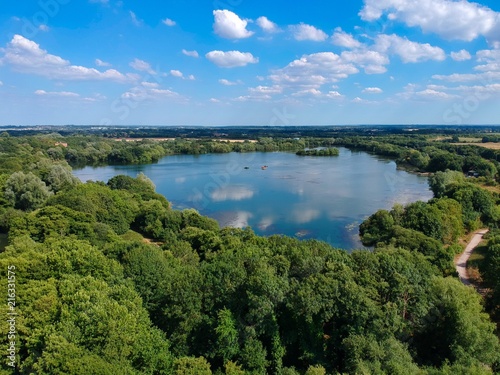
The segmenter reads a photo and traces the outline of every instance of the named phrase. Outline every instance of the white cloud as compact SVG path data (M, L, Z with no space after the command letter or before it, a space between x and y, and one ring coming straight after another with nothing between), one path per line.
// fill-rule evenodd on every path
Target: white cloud
M211 98L209 101L213 103L220 103L220 100L219 100L215 98Z
M229 51L225 52L216 50L206 53L206 58L217 66L226 68L241 67L245 66L249 64L254 64L259 62L259 59L255 57L250 53L246 52L234 51Z
M141 71L146 72L150 74L155 75L156 73L151 67L151 65L147 62L146 61L135 58L134 61L130 62L129 65L130 66L134 69L138 71Z
M488 37L493 35L494 29L498 26L499 18L497 13L486 7L479 4L466 1L436 0L365 0L365 5L360 14L363 20L373 21L381 18L383 14L390 14L390 19L403 22L409 26L418 26L425 32L435 33L446 39L471 41L481 35Z
M423 44L411 41L406 38L401 37L394 34L390 35L382 34L377 36L375 45L375 49L383 53L389 53L398 55L404 63L413 63L431 60L442 61L446 59L446 53L439 47L432 46L427 43Z
M329 91L327 95L326 93L326 97L333 99L337 99L344 98L344 95L341 94L337 91Z
M143 22L142 20L138 19L135 13L131 11L129 11L129 14L131 18L132 23L137 27L142 26Z
M1 80L0 82L0 86L3 86L3 82Z
M190 80L196 80L195 76L191 74L188 76L187 75L187 79Z
M451 52L451 58L456 61L464 61L472 59L470 54L467 50L463 49L461 50L457 52Z
M443 99L447 100L449 99L453 99L457 97L456 95L451 95L441 91L437 91L432 89L426 89L422 91L420 91L415 93L416 97L423 99L433 100L434 99Z
M262 17L257 18L256 22L259 27L263 30L268 33L275 33L279 31L280 31L277 25L266 17L264 16L260 16Z
M360 72L352 63L346 61L339 56L331 52L322 52L303 56L299 59L293 61L283 68L275 71L269 77L274 83L281 86L294 87L305 89L314 88L318 89L322 85L328 83L334 83L341 79L345 79L350 75Z
M477 93L486 94L496 94L500 93L500 83L496 83L494 84L488 84L481 86L482 85L468 86L460 86L453 89L459 91L460 91L468 93L474 93L479 94Z
M155 82L141 82L141 85L148 88L158 88L159 86L159 84Z
M43 24L42 23L39 27L38 26L39 30L44 32L48 32L50 29L47 25Z
M107 67L111 66L111 64L107 62L103 61L99 59L96 59L95 62L96 65L102 67Z
M257 102L267 101L273 98L269 95L265 94L261 95L252 95L240 96L232 100L241 102L252 101L259 101Z
M168 18L165 19L161 22L167 26L172 27L176 25L176 22Z
M362 46L362 43L355 39L352 35L345 32L339 27L337 27L334 32L332 36L332 43L335 45L343 47L352 49L353 48L358 48Z
M359 66L364 69L366 74L381 74L387 71L385 65L389 65L390 61L386 54L383 54L379 52L365 49L359 49L361 50L347 51L342 52L341 56L343 60L347 63L353 63Z
M432 78L438 80L450 82L465 82L482 81L489 82L500 79L500 71L494 72L496 71L488 71L488 72L473 74L460 74L456 73L448 75L433 75Z
M486 64L477 65L474 69L477 71L487 72L491 72L500 71L500 49L496 49L492 50L481 50L476 53L477 61Z
M234 13L228 10L213 10L214 22L213 26L214 32L218 35L223 38L230 39L238 39L247 38L253 35L254 33L246 29L248 22L247 20L244 20Z
M292 32L295 39L299 41L303 41L307 40L314 41L323 41L327 39L328 35L324 32L322 30L318 29L313 26L302 23L298 25L293 25L289 27Z
M198 58L199 56L198 52L196 50L190 51L183 49L182 52L184 55L191 57Z
M181 95L173 91L169 90L148 87L143 84L142 86L137 86L132 88L126 92L121 95L121 99L127 99L137 101L149 100L160 99L169 99L186 100Z
M219 83L226 86L231 86L241 84L241 81L230 81L226 79L219 79Z
M322 95L322 93L321 91L317 89L311 88L312 89L307 89L298 91L292 94L292 96L314 96L318 97Z
M77 93L64 91L56 92L48 92L44 90L36 90L34 93L39 96L43 96L62 97L71 97L73 98L81 96Z
M114 69L109 69L105 71L70 64L70 62L58 56L49 54L46 50L41 49L38 44L19 35L15 35L3 50L4 55L0 60L0 64L6 64L10 66L18 72L38 75L46 77L50 79L65 80L108 80L122 83L135 81L137 76L130 74L123 74Z
M375 94L379 94L383 92L383 90L377 87L368 87L362 90L363 93Z
M184 77L182 72L178 70L170 70L170 74L175 77L182 78Z
M282 92L283 88L277 85L273 85L275 86L258 86L253 88L249 88L249 92L253 94L260 94L264 95L277 94Z

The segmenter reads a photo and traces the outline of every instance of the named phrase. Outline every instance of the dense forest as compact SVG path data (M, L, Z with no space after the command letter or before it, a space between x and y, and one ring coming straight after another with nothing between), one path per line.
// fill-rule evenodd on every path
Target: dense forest
M14 369L5 354L1 362L0 374L287 374L491 374L500 371L500 346L495 323L500 317L500 210L498 193L490 191L499 183L497 151L473 145L458 145L429 134L364 134L318 137L259 137L253 142L231 142L214 138L122 141L97 135L61 134L18 135L5 132L0 137L0 232L8 236L8 245L0 255L2 290L7 291L15 279L15 336L6 320L12 308L7 302L7 294L0 310L5 318L0 331L0 342L6 354L15 340ZM250 229L220 228L217 222L192 210L173 211L167 198L156 193L154 184L145 176L117 176L106 182L81 182L72 175L70 166L106 163L152 163L169 154L270 151L297 151L335 145L358 149L395 159L401 167L420 172L433 172L429 180L435 199L376 212L359 227L362 241L374 251L343 252L315 239L304 241L283 236L259 237ZM486 226L491 229L482 275L489 292L484 299L473 288L462 285L456 276L452 258L463 249L459 240L471 231ZM472 169L480 178L464 177Z

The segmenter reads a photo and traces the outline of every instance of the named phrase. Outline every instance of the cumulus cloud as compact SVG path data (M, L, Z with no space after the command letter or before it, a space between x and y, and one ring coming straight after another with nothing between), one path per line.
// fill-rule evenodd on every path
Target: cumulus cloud
M107 62L103 61L99 59L96 59L95 62L96 65L102 67L107 67L111 66L111 64Z
M500 71L489 71L482 73L468 73L462 74L456 73L448 75L433 75L432 78L438 80L450 82L467 82L480 81L489 82L497 80L500 80Z
M368 87L362 90L363 93L375 94L379 94L383 92L383 90L377 87Z
M215 33L216 34L223 38L230 39L240 39L247 38L253 35L254 33L246 29L248 22L247 20L244 20L234 13L228 10L213 10L214 20L213 28Z
M360 49L358 50L350 51L346 51L342 52L341 56L342 60L348 63L352 63L364 69L365 73L370 74L381 74L387 71L385 65L389 65L390 61L386 54L371 50L365 49Z
M175 77L182 78L184 77L182 72L178 70L170 70L170 74Z
M322 95L322 93L321 91L317 89L311 88L312 89L307 89L298 91L292 94L292 96L313 96L318 97Z
M83 81L92 80L108 80L123 83L135 81L137 77L131 74L123 74L114 69L109 69L104 71L100 71L96 69L73 65L68 61L58 56L50 54L45 50L41 49L38 44L20 35L15 35L3 50L4 55L0 60L0 64L5 64L11 66L13 70L23 73L33 74L43 76L50 79Z
M143 60L136 58L129 64L134 70L141 71L154 75L157 73L154 71L149 63Z
M431 89L424 89L426 90L416 92L415 95L417 98L430 100L439 99L445 99L443 100L453 99L457 97L456 95L452 95L444 92Z
M257 25L263 30L268 33L275 33L279 31L280 31L277 25L266 17L264 16L260 16L256 21Z
M329 38L327 34L321 30L311 25L304 24L303 22L299 24L290 26L290 29L295 39L299 41L307 41L305 40L314 41L323 41Z
M456 61L464 61L472 59L470 54L467 50L463 49L461 50L457 52L451 52L451 58Z
M149 87L142 84L142 85L134 87L127 91L122 94L121 97L123 99L127 99L136 101L168 99L176 99L181 101L186 99L176 92L169 90L165 89L161 89L154 87Z
M38 96L43 96L62 97L68 97L73 98L81 96L77 93L64 91L56 92L48 92L44 90L37 90L33 93Z
M184 55L195 58L198 58L199 56L198 52L195 50L191 51L183 49L182 52Z
M322 52L314 54L305 55L298 59L293 61L283 68L274 71L269 77L274 83L280 86L295 87L303 89L318 88L324 84L337 82L338 80L347 78L348 76L359 72L355 65L342 59L341 56L331 52Z
M339 27L337 27L334 32L332 36L332 42L333 44L338 46L352 49L353 48L358 48L362 46L362 43L355 39L352 35L347 33L344 31Z
M333 99L337 99L344 98L344 95L343 95L337 91L329 91L326 95L326 97Z
M241 81L232 81L225 79L219 79L219 83L226 86L230 86L237 85L241 83Z
M172 27L176 25L176 22L169 18L165 18L167 19L162 20L162 23L166 25L167 26Z
M362 19L368 21L378 20L386 13L391 20L400 21L412 27L419 27L425 32L434 33L446 39L471 41L481 35L498 40L498 33L499 15L491 9L476 3L469 2L465 0L460 1L442 0L364 0L365 4L360 13Z
M446 59L446 55L443 49L431 45L427 43L424 44L411 41L405 37L401 37L394 34L390 35L382 34L377 36L375 45L375 49L381 52L394 54L399 56L404 63L415 63L429 60L442 61Z
M215 50L216 51L211 51L206 54L206 58L217 66L225 68L241 67L245 66L249 64L254 64L259 62L259 59L255 57L249 52L231 51L227 51L227 52Z
M148 88L155 88L159 87L159 84L155 82L150 82L144 81L146 82L141 82L141 85Z
M249 92L253 94L261 94L265 95L276 94L283 92L283 88L277 85L271 86L263 86L261 85L253 88L249 88Z

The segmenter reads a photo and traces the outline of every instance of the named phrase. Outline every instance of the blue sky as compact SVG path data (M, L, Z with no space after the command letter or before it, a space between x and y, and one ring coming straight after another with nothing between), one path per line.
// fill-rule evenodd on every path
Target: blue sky
M500 124L500 4L491 0L476 2L444 0L332 0L292 1L230 0L196 1L29 0L3 3L0 18L0 125L70 124L115 125L311 125L376 124Z

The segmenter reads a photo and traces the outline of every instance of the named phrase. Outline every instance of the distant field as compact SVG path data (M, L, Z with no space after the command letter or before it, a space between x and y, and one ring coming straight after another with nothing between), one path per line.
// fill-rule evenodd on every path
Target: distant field
M175 138L114 138L114 140L119 141L133 142L137 142L145 140L160 141L171 141L177 139ZM212 141L225 141L231 143L243 143L247 141L251 143L255 143L258 141L256 140L246 140L230 139L226 139L220 138L222 139L212 139ZM185 140L199 140L196 138L188 138Z
M500 150L500 143L487 142L487 143L468 142L460 142L458 143L452 143L455 145L473 145L482 147L495 150Z

